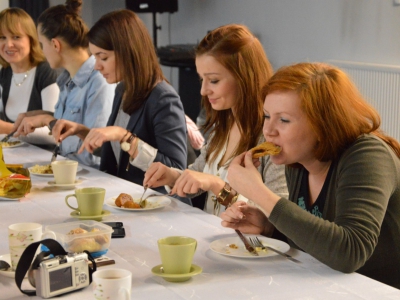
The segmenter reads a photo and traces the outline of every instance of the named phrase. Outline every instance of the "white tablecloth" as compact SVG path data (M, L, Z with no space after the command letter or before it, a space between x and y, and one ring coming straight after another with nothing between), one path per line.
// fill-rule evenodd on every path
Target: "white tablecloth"
M144 212L129 212L103 207L113 213L102 221L120 221L124 223L127 237L120 239L113 239L107 256L116 260L116 265L100 267L105 268L117 267L130 270L133 274L131 299L311 299L400 299L400 291L358 274L344 274L333 270L301 251L292 249L288 252L303 263L297 264L279 256L275 256L258 259L250 259L227 257L214 252L209 248L210 242L224 237L235 236L234 230L221 227L219 218L187 205L173 199L171 205L159 210ZM63 190L47 185L51 178L32 176L32 188L30 193L19 201L0 201L0 237L3 241L0 245L0 254L8 254L7 229L10 224L21 222L36 222L47 225L77 220L70 217L71 210L65 205L64 199L67 194L71 194L73 190ZM161 263L157 246L157 239L172 235L182 235L197 238L198 244L193 263L202 267L204 272L183 283L172 283L151 274L151 268ZM142 187L82 165L83 169L77 174L83 182L79 187L97 186L106 188L106 199L118 195L122 192L131 193L144 191ZM26 144L18 148L2 149L6 163L23 163L28 167L36 163L43 164L50 160L51 153L30 145ZM0 275L0 299L28 299L17 288L13 279ZM93 299L92 286L82 290L62 296L63 299ZM26 290L30 287L28 283L24 282Z

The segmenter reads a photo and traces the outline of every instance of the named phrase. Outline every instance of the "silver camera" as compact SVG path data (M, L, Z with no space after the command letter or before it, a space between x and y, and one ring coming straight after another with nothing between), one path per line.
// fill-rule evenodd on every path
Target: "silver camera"
M28 274L29 281L36 289L36 295L45 298L51 298L51 297L66 293L86 287L90 284L89 273L89 264L88 255L85 253L68 253L70 254L56 256L52 258L48 258L41 261L38 269L35 269Z

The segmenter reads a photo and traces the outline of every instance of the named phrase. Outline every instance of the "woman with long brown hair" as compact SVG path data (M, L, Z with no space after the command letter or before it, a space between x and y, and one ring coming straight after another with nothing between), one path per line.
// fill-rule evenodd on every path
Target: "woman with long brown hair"
M128 10L117 10L104 15L93 25L88 34L90 50L96 60L95 68L104 76L108 83L119 83L116 89L112 111L106 127L91 129L83 125L62 120L58 121L52 131L56 139L63 140L68 136L74 134L84 141L79 152L85 150L90 153L101 147L101 162L100 169L109 173L133 182L139 184L143 182L144 173L152 162L157 161L169 166L181 169L186 167L187 151L187 144L185 116L182 104L179 97L171 85L167 83L162 73L154 47L146 27L136 14ZM157 189L164 192L164 187Z
M380 118L375 109L366 102L346 74L338 68L322 63L301 63L278 70L265 87L265 99L264 108L265 120L263 129L266 140L281 147L281 152L271 158L274 164L286 165L286 175L289 192L288 201L264 186L248 152L237 157L230 165L228 178L235 189L259 205L263 211L238 201L221 215L224 226L241 230L245 233L271 235L279 231L292 246L303 250L333 269L348 273L355 271L400 289L400 143L380 130Z
M234 157L258 144L262 136L263 116L262 108L263 102L261 90L272 74L272 68L260 42L245 26L232 24L220 27L207 34L196 48L196 67L202 83L201 88L202 102L206 110L207 118L204 126L206 131L210 131L210 137L197 160L182 173L158 163L152 165L146 173L144 184L153 187L161 185L166 185L172 188L172 193L184 197L190 194L199 194L207 190L208 194L204 209L208 212L217 214L230 204L228 200L243 199L230 188L226 178L228 166ZM259 171L263 174L264 183L276 192L283 195L287 194L283 168L272 164L268 157L263 157Z

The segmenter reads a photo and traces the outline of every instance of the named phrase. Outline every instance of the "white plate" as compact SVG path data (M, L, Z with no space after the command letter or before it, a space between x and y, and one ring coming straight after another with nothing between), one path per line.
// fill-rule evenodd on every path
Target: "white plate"
M2 275L8 277L14 278L15 276L15 272L10 270L8 271L0 270L0 275ZM10 254L3 254L5 255L0 255L0 260L1 260L5 261L11 265L11 263Z
M43 177L54 177L54 174L53 173L49 174L36 173L32 172L32 170L33 166L31 167L28 168L28 169L31 175L33 175ZM77 170L77 172L80 172L82 169L82 167L78 165Z
M171 203L171 201L168 197L164 196L158 196L152 197L147 200L147 204L145 208L138 208L136 209L132 208L128 208L118 207L115 203L115 201L118 196L114 197L111 197L105 201L105 205L106 205L112 208L121 210L130 211L146 211L163 208ZM139 199L141 195L130 195L135 199Z
M82 182L82 180L76 179L74 183L70 184L58 184L54 181L50 181L47 183L51 186L67 189L73 188L77 185L81 184Z
M257 252L260 256L255 256L249 253L246 249L243 243L239 237L228 237L213 241L209 246L211 250L217 253L224 255L233 257L246 258L261 258L278 255L278 254L270 250L263 251L263 250ZM286 243L279 240L274 239L265 237L258 236L259 240L266 246L269 246L278 250L284 253L290 250L290 246ZM246 235L246 237L254 237L250 235ZM236 245L237 249L234 249ZM234 245L234 247L231 246Z
M2 146L3 149L13 148L22 146L22 145L25 143L21 141L17 141L20 143L14 145L8 146ZM13 142L17 140L15 140L9 140L9 142Z
M3 201L17 201L21 199L23 197L12 198L4 197L0 197L0 200Z

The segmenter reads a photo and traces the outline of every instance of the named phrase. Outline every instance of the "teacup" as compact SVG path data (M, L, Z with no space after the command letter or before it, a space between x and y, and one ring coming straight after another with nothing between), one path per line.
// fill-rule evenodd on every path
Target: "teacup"
M69 160L59 160L51 163L51 165L56 184L71 184L75 183L78 164L78 162L77 161Z
M105 270L100 270L93 273L93 281L92 285L95 299L100 299L127 300L131 299L131 294L132 274L130 271L122 269L103 269Z
M105 189L97 187L88 187L86 188L76 189L74 194L67 195L65 198L65 202L67 206L76 211L77 211L80 216L97 216L101 215L103 207L105 194ZM68 202L69 197L75 197L77 201L77 207L71 206Z
M191 267L194 254L197 247L197 241L193 238L181 236L169 236L158 240L158 246L162 263L163 271L169 274L185 274L189 273Z
M31 243L40 241L42 238L42 225L38 223L17 223L8 226L8 236L9 246L11 261L11 266L13 271L15 271L17 267L19 260L21 256L24 251Z

